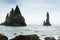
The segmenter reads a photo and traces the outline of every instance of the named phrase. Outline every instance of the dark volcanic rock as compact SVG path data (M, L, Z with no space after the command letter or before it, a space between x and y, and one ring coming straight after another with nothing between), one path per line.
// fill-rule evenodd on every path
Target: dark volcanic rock
M11 15L7 14L6 19L4 23L2 23L2 25L11 26L26 26L25 20L20 11L18 5L17 5L14 11L13 7L11 11L10 10L10 14Z
M53 37L45 37L45 40L57 40Z
M59 38L58 40L60 40Z
M8 38L2 34L0 34L0 40L8 40Z
M49 21L49 13L47 11L47 16L46 23L44 20L43 25L46 26L51 26L50 22Z
M9 40L39 40L39 37L38 36L34 34L35 35L20 35L15 37L15 38Z

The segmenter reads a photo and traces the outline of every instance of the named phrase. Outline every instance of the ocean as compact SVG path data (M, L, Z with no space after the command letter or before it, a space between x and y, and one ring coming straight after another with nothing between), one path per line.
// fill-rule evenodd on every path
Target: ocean
M56 38L57 39L60 35L60 26L59 25L49 26L37 25L30 25L17 27L12 26L8 26L0 25L0 33L5 35L6 36L10 39L13 38L18 35L29 35L36 34L40 37L39 38L43 40L46 36L47 37L51 36ZM15 34L17 35L14 35Z

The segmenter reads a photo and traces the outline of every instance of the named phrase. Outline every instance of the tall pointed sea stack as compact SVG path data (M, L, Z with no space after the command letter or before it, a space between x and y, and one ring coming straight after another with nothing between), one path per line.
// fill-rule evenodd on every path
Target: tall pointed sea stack
M2 25L11 26L26 26L25 20L20 11L18 5L17 5L14 11L13 7L11 11L10 10L10 14L11 15L7 14L6 19L4 23L2 23Z
M46 23L44 20L43 25L46 26L51 26L50 22L49 21L49 14L48 11L46 17L47 15Z

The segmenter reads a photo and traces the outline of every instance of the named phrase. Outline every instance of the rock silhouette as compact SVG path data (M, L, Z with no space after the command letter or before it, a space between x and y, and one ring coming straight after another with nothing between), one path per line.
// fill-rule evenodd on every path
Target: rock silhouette
M53 37L46 37L43 39L48 40L57 40Z
M9 13L7 14L6 19L4 23L2 23L2 25L11 26L26 26L25 20L20 11L18 5L17 5L14 11L13 7L11 11L10 12L10 16Z
M40 40L38 36L35 34L31 35L20 35L15 37L15 38L9 40Z
M44 20L43 25L46 26L51 26L50 22L49 21L49 14L48 11L46 17L47 15L46 23Z
M8 40L8 37L0 33L0 40Z

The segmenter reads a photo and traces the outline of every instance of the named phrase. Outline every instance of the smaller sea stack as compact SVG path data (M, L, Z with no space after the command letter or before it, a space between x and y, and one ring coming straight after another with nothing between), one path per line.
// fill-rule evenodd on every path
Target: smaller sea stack
M46 23L44 20L43 25L46 26L51 26L50 22L49 21L49 14L48 11L46 17L47 15Z
M26 26L25 20L21 13L19 8L18 5L17 5L14 11L13 7L12 10L11 9L10 14L7 14L5 22L0 25L12 26Z

